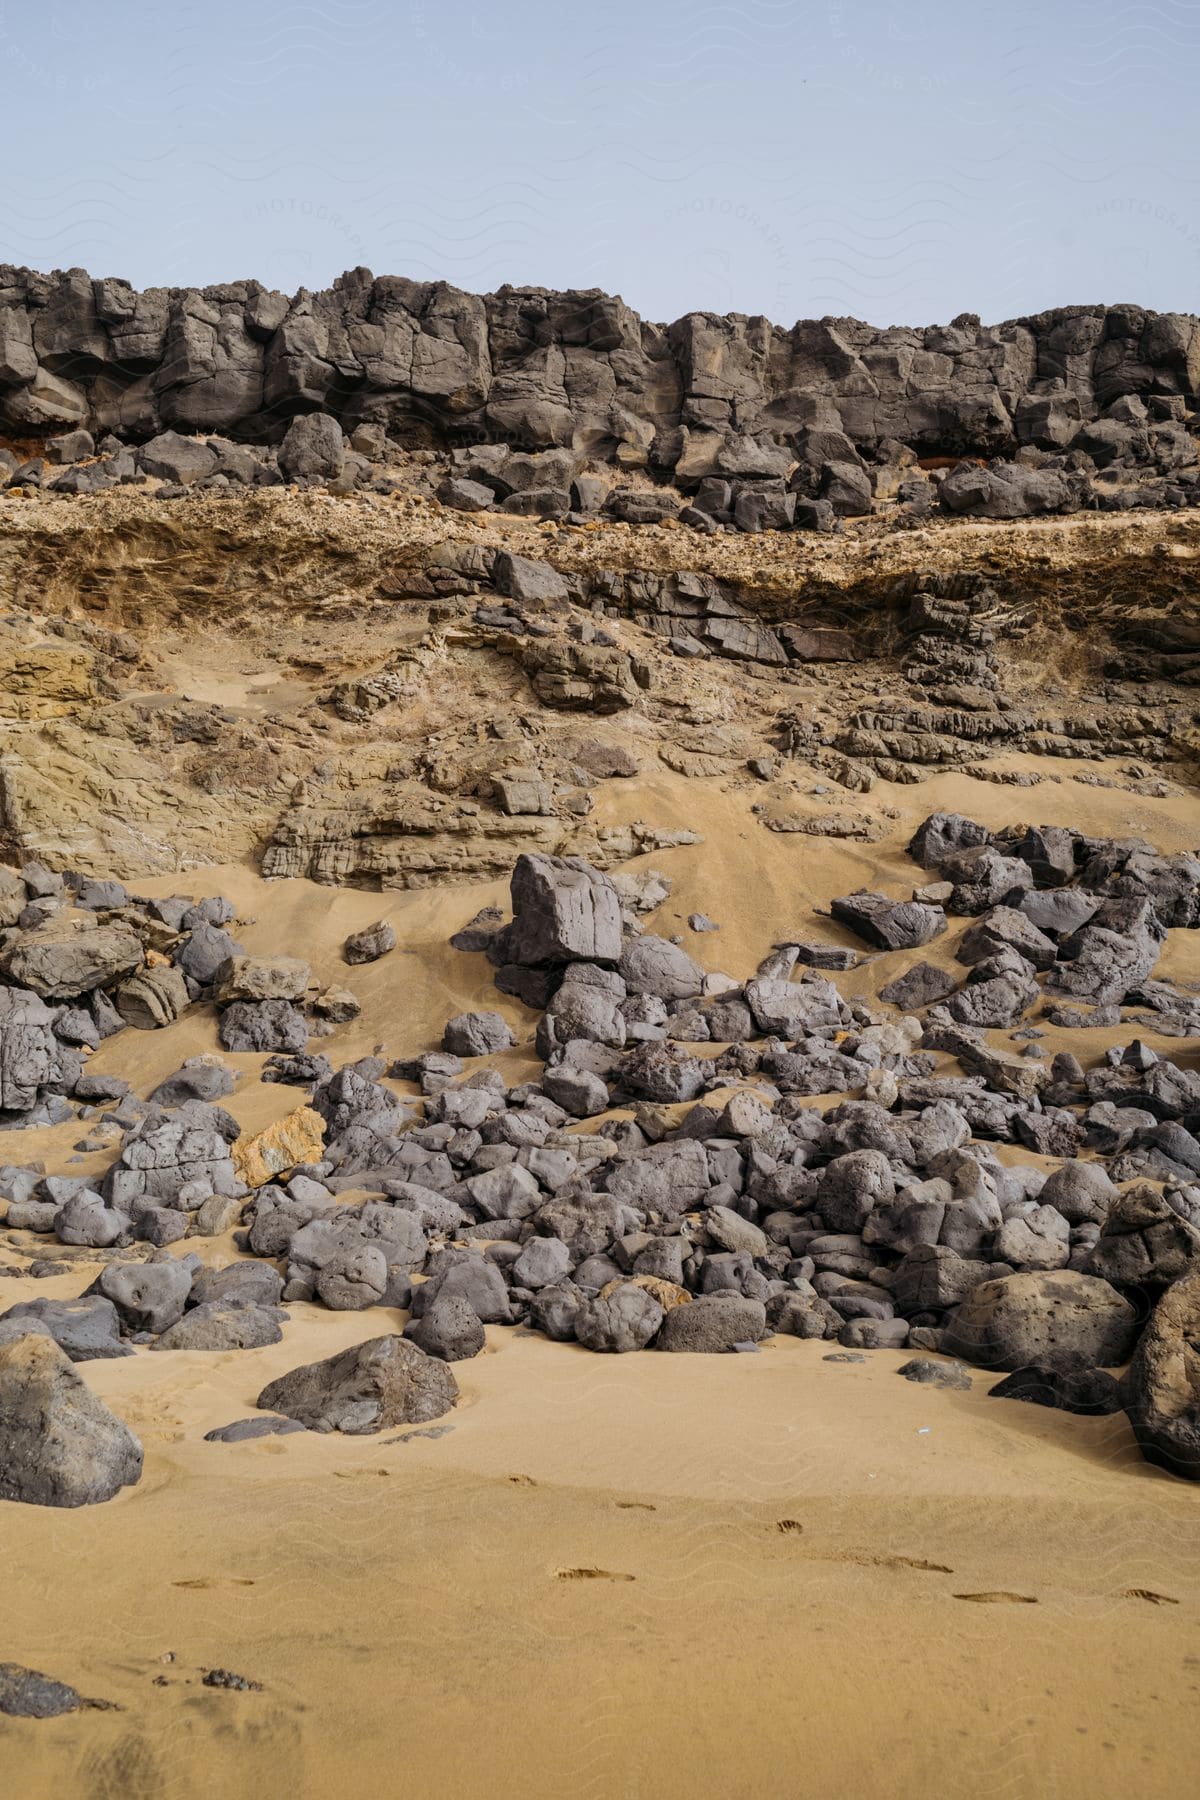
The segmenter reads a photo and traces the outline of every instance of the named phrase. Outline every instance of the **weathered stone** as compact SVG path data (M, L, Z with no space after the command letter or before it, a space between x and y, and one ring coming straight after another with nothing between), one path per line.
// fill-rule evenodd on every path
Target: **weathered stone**
M394 949L397 941L394 927L384 919L347 937L343 949L344 960L351 966L375 961Z
M1200 1270L1194 1270L1168 1287L1158 1302L1139 1343L1124 1383L1124 1403L1133 1432L1145 1459L1188 1480L1200 1480L1200 1310Z
M258 1407L294 1418L312 1430L362 1436L401 1424L425 1423L441 1417L452 1408L458 1397L458 1386L444 1363L423 1353L418 1347L395 1335L371 1339L325 1360L298 1368L264 1387L257 1400Z
M59 1347L47 1336L31 1335L0 1346L0 1498L50 1506L71 1507L102 1502L141 1479L143 1447L123 1423L88 1388Z
M739 1343L757 1343L766 1330L766 1311L761 1301L734 1296L711 1294L693 1298L689 1304L675 1306L667 1310L655 1347L663 1351L711 1353L729 1352Z
M255 1189L302 1164L320 1161L324 1145L324 1120L311 1107L301 1107L254 1134L243 1134L233 1143L231 1153L235 1174L246 1186Z
M159 967L145 969L119 986L114 995L116 1007L126 1024L142 1030L158 1029L174 1023L189 1006L190 998L184 976L177 968Z
M140 939L128 925L116 922L84 930L56 922L18 936L0 955L0 974L16 987L28 989L45 999L62 999L89 992L134 973L143 963L143 951Z
M1035 1364L1063 1368L1118 1365L1126 1360L1136 1340L1137 1318L1134 1308L1107 1282L1068 1270L1054 1272L1019 1274L981 1284L953 1314L945 1338L945 1351L985 1367L1014 1370Z
M238 955L230 958L216 973L214 997L218 1005L225 1006L234 1002L303 1001L312 975L310 965L301 959L285 956L258 956Z

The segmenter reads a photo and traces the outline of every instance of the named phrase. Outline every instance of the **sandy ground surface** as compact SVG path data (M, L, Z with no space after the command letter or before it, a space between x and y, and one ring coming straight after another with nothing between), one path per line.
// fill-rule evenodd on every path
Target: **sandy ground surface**
M971 1394L916 1388L894 1374L903 1353L828 1362L836 1346L774 1339L753 1357L598 1357L527 1334L490 1330L486 1354L455 1369L463 1394L443 1432L205 1444L204 1431L249 1414L262 1384L288 1369L402 1324L400 1313L341 1314L295 1305L278 1346L228 1355L142 1352L83 1374L145 1442L144 1480L110 1504L73 1513L0 1506L6 1565L0 1652L121 1706L47 1722L0 1720L0 1791L26 1800L391 1795L428 1781L452 1796L843 1794L1179 1795L1200 1755L1200 1493L1141 1463L1123 1419L1085 1420L987 1398L991 1378L977 1373ZM860 884L905 894L922 877L901 846L935 806L963 810L989 823L1064 822L1189 850L1200 838L1194 795L1158 799L1078 783L1058 764L1058 781L1020 791L961 776L874 792L863 805L896 808L888 839L870 846L771 834L748 811L753 795L667 776L623 785L614 808L702 829L705 843L641 860L672 874L676 889L652 925L667 934L700 908L723 928L687 941L699 961L743 977L779 937L845 937L811 909ZM364 1002L363 1018L327 1042L336 1063L385 1045L391 1056L434 1045L447 1016L470 1005L499 1006L531 1041L535 1017L492 989L485 959L453 953L445 939L500 886L381 895L261 880L236 868L141 884L155 892L229 893L247 946L309 955L319 978L345 980ZM93 1059L146 1089L187 1055L217 1044L211 1009L197 1009L168 1033L122 1033ZM290 1110L303 1094L256 1081L260 1057L234 1057L245 1076L230 1105L248 1128ZM0 1156L90 1171L108 1157L67 1164L79 1126L6 1136ZM17 1261L0 1237L0 1302L81 1292L93 1272L79 1262L38 1283L3 1272ZM399 950L377 965L346 971L337 954L345 933L384 915L397 926ZM842 989L869 995L913 960L950 957L960 926L925 952L867 958ZM1162 966L1183 981L1200 979L1199 934L1171 933ZM217 1665L261 1681L261 1693L206 1690L200 1674ZM1132 1031L1073 1037L1086 1062ZM1144 1036L1195 1067L1196 1045ZM225 1241L187 1245L220 1262L236 1254ZM516 1075L532 1054L520 1047L503 1060Z

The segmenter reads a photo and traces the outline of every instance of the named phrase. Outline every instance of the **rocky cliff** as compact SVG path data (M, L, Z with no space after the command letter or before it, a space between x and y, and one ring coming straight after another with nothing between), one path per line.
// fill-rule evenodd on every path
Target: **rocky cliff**
M141 442L162 431L220 432L245 442L276 442L297 413L322 410L348 429L376 422L403 444L444 449L494 440L528 451L562 447L690 486L707 476L772 478L800 459L835 462L844 442L872 454L892 440L925 455L1013 455L1022 444L1058 450L1122 399L1158 402L1151 414L1167 423L1192 407L1200 387L1200 319L1127 305L1066 307L988 327L966 314L943 326L877 328L852 319L803 320L786 329L761 317L691 313L667 326L644 321L618 298L593 290L564 292L506 287L487 297L356 268L325 291L285 296L251 280L201 288L134 290L122 280L0 266L0 432L37 439L75 425Z

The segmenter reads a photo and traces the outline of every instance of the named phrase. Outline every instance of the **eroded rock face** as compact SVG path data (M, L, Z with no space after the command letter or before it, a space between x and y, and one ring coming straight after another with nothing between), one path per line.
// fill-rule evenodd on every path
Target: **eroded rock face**
M42 1089L49 1083L58 1067L60 1046L51 1029L54 1014L37 994L27 989L0 987L0 1111L22 1113L34 1106Z

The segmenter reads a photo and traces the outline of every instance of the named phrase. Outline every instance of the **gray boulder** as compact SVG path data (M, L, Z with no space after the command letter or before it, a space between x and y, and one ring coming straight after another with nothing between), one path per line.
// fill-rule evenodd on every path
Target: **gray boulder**
M1154 1296L1200 1266L1200 1209L1179 1190L1168 1187L1162 1191L1144 1182L1115 1194L1103 1218L1100 1234L1086 1259L1086 1271L1121 1288L1137 1289Z
M460 1014L446 1023L442 1047L448 1052L461 1057L475 1057L496 1054L512 1047L516 1040L506 1020L498 1012L471 1012Z
M682 948L661 937L647 935L630 939L622 951L618 967L629 994L654 996L665 1001L693 998L703 993L704 971Z
M87 993L133 974L143 963L143 947L135 931L120 921L76 931L56 921L19 935L0 953L0 975L15 987L28 989L44 999L63 999Z
M932 964L920 962L879 989L879 998L889 1004L899 1006L905 1013L912 1013L925 1006L939 1002L954 992L957 984L954 976Z
M566 1278L572 1265L570 1253L566 1244L560 1239L549 1237L534 1237L525 1246L512 1265L512 1279L518 1286L532 1291L559 1284Z
M485 1346L486 1337L484 1325L466 1300L449 1294L443 1294L427 1307L419 1319L410 1319L404 1330L404 1336L426 1354L446 1362L468 1359L480 1353Z
M87 1708L108 1709L109 1703L85 1698L72 1687L36 1671L12 1662L0 1662L0 1713L10 1717L43 1719L57 1717Z
M622 921L619 895L610 880L581 859L524 854L518 858L511 880L513 921L504 934L507 961L530 967L586 960L616 964L622 953Z
M188 937L173 953L173 962L183 974L202 987L210 986L223 966L233 958L244 955L241 945L230 933L217 925L200 918L192 928Z
M279 955L265 956L240 954L231 957L216 971L214 997L220 1007L234 1002L303 1001L311 978L311 966L302 959Z
M343 957L347 964L355 966L375 961L394 950L397 940L393 926L385 920L380 920L347 938L343 946Z
M218 1035L222 1048L232 1052L252 1052L297 1053L304 1050L308 1041L308 1027L303 1015L288 1000L277 999L258 1002L238 1001L226 1007L220 1017Z
M565 602L570 594L564 577L549 564L502 550L494 561L493 580L498 591L517 603L536 608Z
M192 1288L195 1259L180 1260L170 1256L143 1263L110 1263L102 1272L95 1284L99 1294L114 1305L128 1332L161 1333L176 1323L182 1316Z
M205 1433L204 1442L234 1443L255 1440L270 1436L284 1436L304 1431L305 1427L298 1421L282 1417L267 1416L236 1421Z
M216 1352L255 1348L279 1342L282 1336L281 1324L286 1316L282 1309L262 1306L232 1297L203 1302L190 1310L156 1340L151 1349L158 1351L184 1350Z
M846 925L867 942L886 951L924 946L947 929L946 915L941 907L914 901L896 902L884 895L863 890L848 896L832 899L831 910L834 919Z
M988 1390L989 1396L1017 1400L1087 1416L1107 1416L1122 1410L1123 1385L1104 1369L1061 1369L1032 1366L1014 1371Z
M280 1304L284 1281L276 1269L263 1262L243 1261L230 1264L221 1269L205 1268L200 1270L193 1282L190 1298L193 1305L238 1298L246 1303L271 1308Z
M121 1339L119 1315L111 1300L96 1292L72 1299L52 1299L41 1297L11 1306L0 1318L0 1331L8 1342L25 1331L38 1330L51 1337L72 1362L128 1356L133 1352Z
M588 1071L562 1065L547 1070L542 1084L545 1095L575 1118L589 1118L604 1112L609 1107L610 1099L608 1087L601 1077Z
M52 1029L55 1014L36 993L17 987L0 987L0 1111L22 1113L36 1106L43 1088L54 1078L59 1066L59 1046Z
M943 1343L946 1353L989 1368L1014 1370L1032 1365L1066 1368L1115 1366L1126 1361L1137 1336L1137 1316L1133 1307L1107 1282L1069 1269L1045 1273L1023 1273L983 1283L952 1314Z
M61 1243L102 1250L120 1242L130 1230L131 1220L126 1213L105 1205L101 1197L88 1189L64 1202L55 1219L55 1232Z
M589 1300L580 1311L575 1323L576 1340L589 1350L601 1353L624 1353L644 1349L658 1331L665 1317L663 1306L645 1288L629 1283L623 1283L609 1294Z
M152 1104L165 1108L175 1108L193 1100L209 1103L221 1100L232 1092L236 1084L233 1071L210 1054L190 1058L174 1073L158 1084L149 1097Z
M412 1316L419 1317L441 1297L462 1299L483 1323L511 1323L512 1313L504 1278L496 1264L473 1252L462 1252L446 1263L425 1283L415 1288L412 1297Z
M762 1302L741 1297L714 1294L695 1297L688 1303L673 1307L666 1312L657 1340L657 1349L672 1352L716 1353L731 1351L736 1344L759 1341L766 1330L766 1311Z
M1049 1175L1039 1194L1042 1203L1053 1207L1073 1226L1091 1222L1102 1223L1120 1193L1101 1164L1069 1160Z
M206 444L184 436L175 431L165 431L139 448L136 455L138 465L144 473L178 486L189 486L205 479L216 471L217 454Z
M124 1424L87 1387L67 1357L48 1337L33 1334L0 1347L0 1498L47 1506L72 1507L103 1502L140 1479L143 1462L142 1446Z

